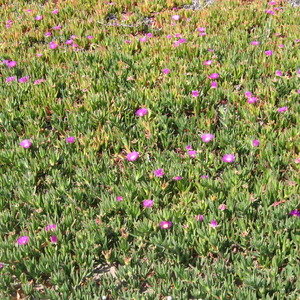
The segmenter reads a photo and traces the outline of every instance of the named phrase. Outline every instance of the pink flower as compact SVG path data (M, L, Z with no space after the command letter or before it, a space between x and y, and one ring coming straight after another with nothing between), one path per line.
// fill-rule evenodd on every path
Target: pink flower
M16 76L10 76L12 77L7 77L6 80L7 84L8 83L12 81L15 81L17 79Z
M125 42L129 44L130 43L132 42L129 40L125 40Z
M202 215L196 215L195 218L196 221L201 221L202 222L204 220L204 216Z
M216 220L212 220L210 224L211 227L214 228L218 226L218 224Z
M205 32L201 32L200 34L199 32L199 36L205 36L207 34Z
M199 91L195 90L192 91L192 96L194 97L198 97L199 95Z
M142 42L146 42L147 40L147 38L145 37L143 37L139 39L141 43Z
M201 175L201 179L202 178L208 179L210 177L206 175Z
M139 157L139 152L138 152L132 151L134 152L128 153L126 157L128 161L134 161L138 159Z
M275 12L269 9L268 8L265 12L268 14L274 15L275 13Z
M58 227L54 224L49 224L51 225L47 225L45 228L45 231L55 231L57 228Z
M172 37L172 35L167 35L166 37L169 39L173 38Z
M155 176L160 177L162 177L164 174L163 169L158 169L153 172Z
M173 15L172 18L173 20L178 21L180 18L180 16L178 15Z
M215 79L219 78L219 74L218 73L214 73L210 75L209 78L211 79Z
M215 81L211 82L211 88L217 88L217 83L218 82Z
M202 135L201 134L201 138L203 142L207 143L211 141L214 137L214 135L209 133L207 133Z
M164 68L162 72L165 74L169 74L170 73L170 69L169 68L165 68L165 70Z
M188 145L184 148L186 148L186 150L192 150L192 146L190 145Z
M17 243L20 245L26 245L29 241L29 237L27 236L23 236L21 237L17 240Z
M87 35L87 39L91 40L92 39L95 37L93 35L89 35L88 37Z
M226 154L228 155L224 155L222 159L224 162L230 163L234 161L235 160L235 156L232 154Z
M0 263L0 269L3 268L3 263Z
M45 36L48 37L52 35L52 33L51 32L47 32L46 34L45 32Z
M286 106L284 107L278 108L277 112L278 111L279 112L283 112L287 111L288 108Z
M74 42L72 41L74 40L70 39L66 41L65 44L70 45Z
M284 44L280 44L279 46L280 48L284 48Z
M256 97L249 97L247 100L248 103L251 104L252 104L258 101L258 98Z
M60 25L58 25L52 28L55 30L59 30L63 27Z
M191 158L195 158L197 154L197 151L193 150L189 150L188 153L188 154Z
M34 82L34 85L37 85L41 83L46 81L46 80L42 78L43 79L39 79Z
M259 45L261 43L258 41L253 41L252 40L251 45Z
M176 33L175 36L177 38L178 38L182 35L180 33Z
M121 196L117 196L116 199L119 203L120 202L123 200L123 197Z
M152 33L147 33L146 36L150 38L154 36L153 35Z
M21 83L25 83L29 80L29 76L26 76L21 78L17 81Z
M258 147L260 144L259 140L253 140L252 143L254 147Z
M226 210L227 208L227 206L225 204L221 204L218 208L222 211Z
M56 9L52 11L52 14L56 14L60 11L57 9Z
M276 5L276 1L271 1L270 0L269 5Z
M278 70L276 70L275 74L278 76L282 76L283 75L282 71Z
M147 208L152 207L154 203L154 201L152 200L144 200L143 202L143 206Z
M17 62L15 61L9 61L7 64L7 65L9 69L17 65Z
M55 243L53 244L57 243L58 239L57 236L51 236L50 239L51 243Z
M36 56L38 57L40 57L44 54L40 53L37 53Z
M209 60L207 61L206 61L202 64L208 66L212 64L213 62L213 60Z
M37 16L33 19L38 20L42 20L43 17L40 15Z
M52 41L49 43L49 48L53 50L54 49L58 47L58 44Z
M266 50L268 51L265 51L265 54L268 56L270 56L274 53L270 50Z
M200 27L196 29L200 32L205 32L206 31L206 27Z
M172 178L174 179L172 180L178 181L182 179L182 177L180 176L176 176Z
M30 148L32 144L30 140L24 139L26 140L21 141L19 145L25 149Z
M252 95L253 94L249 91L245 92L245 94L246 97L251 97Z
M161 221L160 223L160 227L163 229L168 229L172 227L173 225L174 224L170 221Z
M66 140L67 143L74 143L75 141L75 137L73 136L69 136L71 137L67 137Z
M146 108L142 108L138 109L135 113L137 116L142 117L148 113L148 109Z

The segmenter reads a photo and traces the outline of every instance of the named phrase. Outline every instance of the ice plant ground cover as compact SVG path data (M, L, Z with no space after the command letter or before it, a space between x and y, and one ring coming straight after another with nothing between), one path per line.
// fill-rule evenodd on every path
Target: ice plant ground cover
M300 287L300 202L299 197L300 133L300 57L299 8L292 8L287 2L245 1L218 1L202 10L182 9L186 1L75 0L71 1L6 1L1 5L0 98L0 299L9 299L162 299L298 299Z

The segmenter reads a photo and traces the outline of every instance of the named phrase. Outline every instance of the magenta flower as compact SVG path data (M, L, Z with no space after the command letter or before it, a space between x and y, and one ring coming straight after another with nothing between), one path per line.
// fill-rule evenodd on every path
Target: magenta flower
M202 215L196 215L195 218L196 221L201 221L202 222L204 220L204 216Z
M278 108L277 112L278 111L279 112L283 112L287 111L288 108L286 106L284 107Z
M138 152L132 151L134 152L128 153L126 157L128 161L134 161L138 159L139 157L139 152Z
M199 36L205 36L207 34L205 32L201 32L200 34L199 32Z
M265 12L268 14L274 15L275 13L275 12L269 9L268 8Z
M147 40L147 38L145 37L143 37L139 39L141 43L142 42L146 42Z
M38 57L40 57L44 54L40 53L37 53L36 56Z
M178 181L182 179L182 177L180 176L176 176L172 178L174 179L172 180Z
M154 37L153 36L153 34L151 33L147 33L146 36L150 38Z
M278 70L276 70L275 74L278 76L282 76L283 75L282 71Z
M17 79L16 76L10 76L12 77L7 77L6 80L7 84L8 83L12 81L15 81Z
M148 109L144 108L139 108L141 109L138 109L135 113L137 116L142 117L148 113Z
M206 27L200 27L196 29L200 32L205 32L206 31Z
M173 38L172 37L172 35L167 35L166 37L169 39Z
M201 179L202 178L208 179L210 177L206 175L201 175Z
M214 135L209 133L207 133L202 135L201 134L201 138L203 142L207 143L211 141L214 137Z
M276 1L271 1L270 0L269 5L276 5Z
M37 16L33 19L38 20L42 20L43 17L40 15Z
M17 81L21 83L25 83L29 80L29 76L26 76L21 78Z
M228 207L224 204L222 204L217 208L220 209L222 211L226 210L227 208Z
M76 39L76 35L72 35L71 34L70 39L74 39L72 40Z
M224 155L222 159L224 162L230 163L234 161L235 160L235 156L232 154L226 154L228 155Z
M45 36L48 37L52 35L52 33L51 32L47 32L46 34L45 32Z
M251 97L252 95L253 94L249 91L245 92L245 94L246 97Z
M74 42L72 41L74 40L70 39L66 41L65 44L70 45Z
M192 91L192 96L194 97L198 97L199 95L199 91L195 90Z
M253 41L252 40L251 45L259 45L261 43L258 41Z
M218 82L215 81L211 82L211 88L217 88L217 83Z
M94 38L94 36L92 35L90 35L86 37L90 40Z
M26 140L21 141L19 145L25 149L30 148L32 144L30 140L24 139Z
M58 227L54 224L49 224L51 225L47 225L45 228L45 231L55 231L57 228Z
M125 42L129 44L130 43L132 42L129 40L125 40Z
M154 203L154 201L152 200L144 200L143 202L143 206L147 208L152 207Z
M266 50L268 51L265 51L265 54L268 56L270 56L274 53L270 50Z
M170 73L170 69L169 68L165 68L165 70L164 68L162 72L165 74L169 74Z
M0 263L0 269L3 268L3 263Z
M203 64L203 65L210 66L213 62L213 60L207 60L209 61L205 61Z
M120 202L123 200L123 197L121 196L117 196L116 199L119 203Z
M41 83L46 81L46 80L42 78L43 79L39 79L34 82L34 85L37 85Z
M58 25L52 28L55 30L59 30L63 27L60 25Z
M27 236L23 236L21 237L17 240L17 243L20 245L26 245L29 241L29 237Z
M158 169L153 172L155 176L160 177L162 177L164 174L163 169Z
M284 44L280 44L279 47L280 48L284 48Z
M177 38L178 38L182 35L180 33L176 33L175 36Z
M173 15L172 18L173 20L178 21L180 18L180 16L178 15Z
M252 143L254 147L258 147L260 144L259 140L253 140Z
M214 228L218 226L218 224L216 220L212 220L210 224L211 227Z
M174 224L170 221L161 221L160 223L160 227L163 229L168 229L172 227L173 225Z
M17 62L15 61L9 61L7 64L8 68L11 68L17 65Z
M53 50L54 49L58 47L58 44L52 41L49 43L49 48Z
M57 9L56 9L52 11L52 14L56 14L60 11Z
M248 103L251 104L252 104L258 101L258 98L253 96L254 97L249 97L247 100Z
M292 216L295 216L300 217L300 210L299 212L296 208L296 210L292 210L289 214Z
M67 143L74 143L75 141L75 137L73 136L69 136L71 137L67 137L66 140Z
M188 153L188 154L191 158L195 158L197 154L197 151L193 150L189 150Z
M53 244L57 243L58 239L57 236L51 236L50 239L51 243L55 243Z
M219 74L218 73L214 73L210 75L209 78L211 79L215 79L219 78Z
M186 148L186 150L192 150L192 146L190 145L188 145L184 148Z

